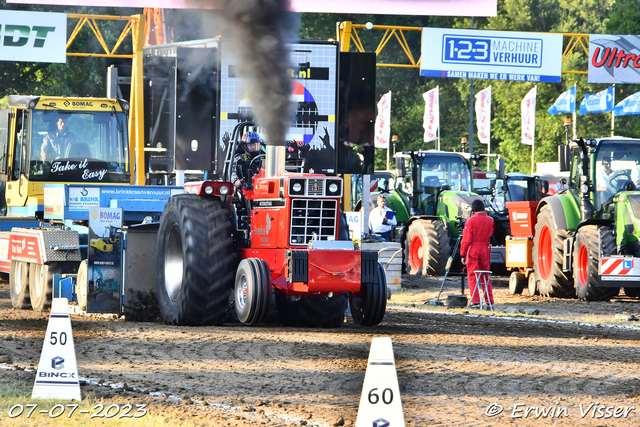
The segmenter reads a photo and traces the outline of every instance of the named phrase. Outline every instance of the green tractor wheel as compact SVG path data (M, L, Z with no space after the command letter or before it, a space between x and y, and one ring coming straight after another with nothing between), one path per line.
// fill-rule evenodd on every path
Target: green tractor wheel
M615 253L615 239L610 228L592 225L586 225L579 229L576 238L574 246L573 263L573 271L575 282L576 295L580 300L593 301L608 301L613 297L618 295L619 291L619 287L599 287L599 279L598 268L601 255L609 255Z
M404 255L406 272L413 275L419 273L426 276L439 276L444 275L447 260L450 255L451 249L448 234L444 224L442 220L423 219L419 219L412 222L409 227L404 244Z
M540 295L564 298L572 298L575 294L571 273L565 273L562 268L563 258L563 244L567 237L567 230L561 230L556 227L551 209L547 204L540 211L535 229L533 262L538 288Z

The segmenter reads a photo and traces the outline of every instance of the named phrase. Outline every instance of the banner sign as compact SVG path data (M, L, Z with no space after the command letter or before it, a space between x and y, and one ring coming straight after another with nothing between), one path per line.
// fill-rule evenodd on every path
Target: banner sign
M574 113L576 105L576 84L569 89L561 94L554 103L548 110L549 115L554 115L560 113Z
M477 128L479 141L483 144L490 144L491 124L491 85L475 95L476 100L475 109L477 120Z
M351 13L360 14L364 11L369 14L423 15L428 16L459 16L492 17L497 16L497 0L352 0L348 1L340 0L290 0L290 9L295 12L308 13ZM177 9L218 9L225 5L226 0L83 0L7 0L8 3L79 6L91 6L125 8L138 8L147 7ZM259 7L259 2L255 1L256 7Z
M536 102L537 86L528 92L521 102L521 117L522 135L521 142L526 145L534 145L535 129L535 112Z
M428 142L438 138L439 118L439 88L437 87L423 94L423 97L425 101L425 109L423 126L425 130L424 135L424 142Z
M391 95L391 91L382 96L377 105L378 113L375 124L375 148L389 149L390 129L390 117Z
M62 13L36 12L0 10L0 57L0 61L65 63L66 59L67 23L66 14Z
M536 82L548 82L559 83L561 79L562 52L563 34L526 33L499 31L465 30L434 28L423 28L422 37L421 76Z
M613 83L636 84L640 83L640 36L636 35L605 35L593 34L589 36L589 48L588 83Z

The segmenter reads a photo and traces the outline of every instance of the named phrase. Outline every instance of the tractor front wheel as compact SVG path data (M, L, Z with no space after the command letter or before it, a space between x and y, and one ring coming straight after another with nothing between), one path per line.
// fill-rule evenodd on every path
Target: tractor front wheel
M264 322L269 312L272 290L271 286L270 273L267 263L264 260L256 258L249 258L241 261L236 272L234 298L235 311L239 321L248 325L256 325Z
M374 326L380 323L384 316L386 309L386 298L387 294L386 275L384 269L378 261L378 279L377 283L363 283L360 292L360 296L356 297L350 297L349 302L351 314L355 323L364 326Z
M169 324L184 326L189 325L209 325L222 323L229 303L229 295L233 287L233 243L231 235L231 225L227 208L219 199L184 194L171 197L165 206L158 231L157 254L157 288L158 300L163 319Z
M599 279L598 268L601 255L609 255L615 252L615 238L609 228L592 225L587 225L579 229L576 238L574 246L573 261L573 272L575 283L576 294L579 299L585 301L608 301L613 297L618 295L619 291L619 287L599 287Z

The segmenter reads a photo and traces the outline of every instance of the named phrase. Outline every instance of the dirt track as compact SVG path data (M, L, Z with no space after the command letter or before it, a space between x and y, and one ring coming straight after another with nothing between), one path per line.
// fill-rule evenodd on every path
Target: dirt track
M531 317L512 317L428 308L422 302L433 297L441 282L403 277L408 292L394 296L382 325L371 328L359 327L350 322L335 330L295 329L277 325L182 328L156 323L140 323L71 316L80 376L96 382L126 384L126 390L120 394L133 404L146 398L180 413L206 415L212 425L333 425L343 420L345 425L354 425L372 336L392 337L406 425L591 425L638 425L640 421L640 382L640 329L629 322L613 327L564 322L550 322ZM36 367L49 315L11 309L7 283L0 284L0 363L19 368ZM585 303L536 297L508 295L505 281L496 282L496 308L503 311L507 306L536 307L545 315L559 316L566 311L574 318L588 314L587 320L611 318L622 311L638 315L640 301L621 297L609 303ZM83 387L83 394L113 396L113 388L88 384ZM3 374L25 377L32 382L34 374L20 370L5 370ZM536 408L525 418L526 407L556 409L536 419ZM460 289L457 281L445 287L445 294ZM504 410L493 418L485 415L499 406ZM150 392L179 397L149 397ZM415 307L398 304L414 302Z

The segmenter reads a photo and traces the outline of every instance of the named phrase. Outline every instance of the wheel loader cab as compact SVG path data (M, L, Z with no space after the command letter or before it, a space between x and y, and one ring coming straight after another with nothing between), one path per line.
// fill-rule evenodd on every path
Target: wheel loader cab
M128 105L125 101L112 99L85 98L35 97L11 95L9 99L10 109L4 110L0 126L0 131L6 131L7 138L0 138L0 179L8 181L6 196L10 214L17 212L28 203L42 205L44 200L43 183L66 183L70 182L93 183L130 183L129 140L127 130L127 117ZM67 123L62 132L55 125L59 122Z

